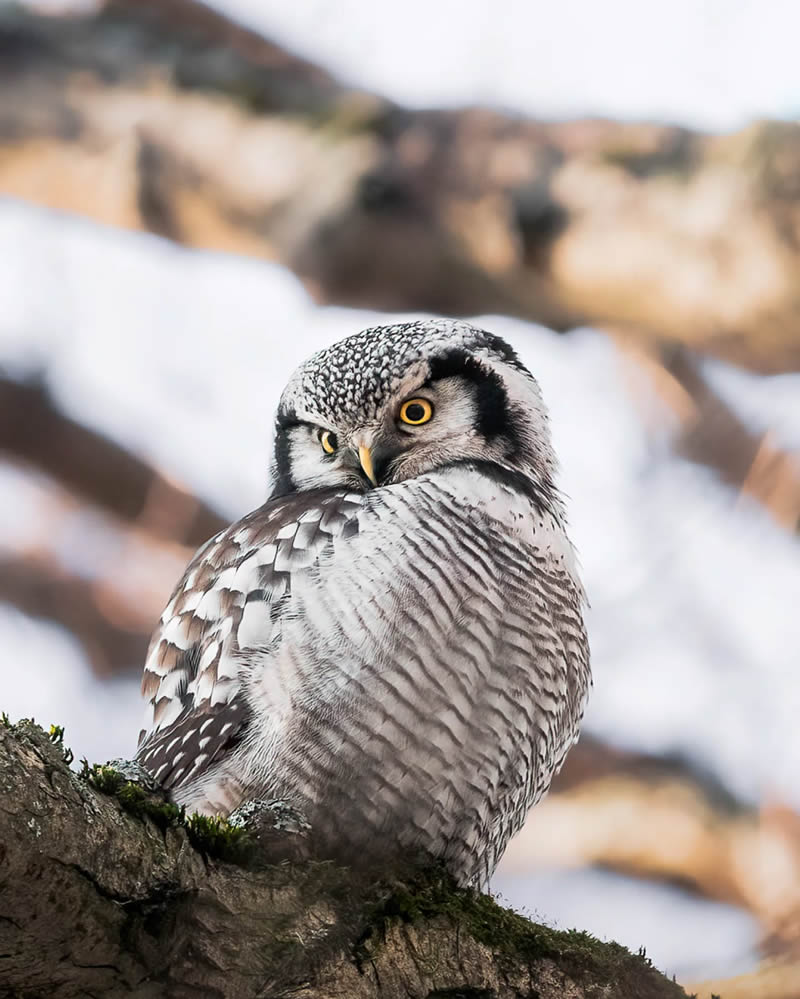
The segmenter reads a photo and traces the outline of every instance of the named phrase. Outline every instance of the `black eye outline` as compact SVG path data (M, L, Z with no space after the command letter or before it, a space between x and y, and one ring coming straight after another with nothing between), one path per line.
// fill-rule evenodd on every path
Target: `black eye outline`
M329 430L320 429L318 432L318 437L323 451L328 455L333 455L336 451L338 447L338 442L335 434Z
M399 417L402 423L411 426L420 426L429 422L434 417L434 408L432 403L428 400L421 397L414 397L407 400L400 406ZM408 410L414 406L419 407L422 411L422 416L417 419L408 418Z

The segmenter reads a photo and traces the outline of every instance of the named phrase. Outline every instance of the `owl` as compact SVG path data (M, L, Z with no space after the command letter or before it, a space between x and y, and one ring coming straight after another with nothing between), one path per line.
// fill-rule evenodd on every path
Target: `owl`
M280 799L304 814L322 854L349 863L370 858L385 864L411 854L441 861L460 883L485 884L529 809L548 788L577 734L590 682L589 654L583 620L584 597L554 475L557 466L538 383L505 340L464 322L433 320L366 329L314 355L292 375L280 399L276 416L271 494L266 503L212 538L194 556L161 617L147 656L142 686L148 709L136 759L189 811L225 815L252 799Z

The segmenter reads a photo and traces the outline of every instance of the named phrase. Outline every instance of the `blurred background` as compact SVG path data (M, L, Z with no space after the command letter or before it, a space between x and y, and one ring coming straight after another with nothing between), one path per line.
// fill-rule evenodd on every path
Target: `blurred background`
M791 2L516 0L370 4L363 0L218 0L121 0L17 4L0 1L0 628L3 711L65 725L74 754L95 761L133 754L140 715L138 684L149 633L192 551L220 527L261 503L266 494L272 410L289 372L309 353L364 326L432 313L467 316L511 341L540 381L548 404L589 598L595 685L583 735L556 786L512 844L492 887L510 904L558 927L578 927L646 951L656 964L702 997L781 999L800 996L800 141L799 7Z

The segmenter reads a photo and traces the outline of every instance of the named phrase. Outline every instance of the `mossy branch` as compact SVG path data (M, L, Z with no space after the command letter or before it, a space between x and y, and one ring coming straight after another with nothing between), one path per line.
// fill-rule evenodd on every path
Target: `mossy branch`
M14 726L3 716L0 733L0 996L28 999L45 995L59 999L82 996L277 997L300 994L309 999L338 995L361 999L469 997L496 999L527 997L678 997L685 994L656 971L644 957L580 932L558 932L502 908L487 896L460 889L440 870L422 872L400 882L373 884L329 862L271 863L247 831L227 821L187 815L154 789L129 778L124 767L84 765L80 772L71 771L62 728L43 730L27 720Z

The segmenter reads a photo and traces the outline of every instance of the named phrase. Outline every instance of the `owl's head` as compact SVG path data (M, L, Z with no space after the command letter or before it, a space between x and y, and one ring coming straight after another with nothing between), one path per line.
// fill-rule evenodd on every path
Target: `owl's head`
M538 384L510 346L500 338L463 322L437 319L363 330L315 354L295 371L281 397L276 420L273 497L313 488L342 485L359 490L400 482L459 461L488 461L511 473L524 474L539 490L550 494L555 463L544 406Z

